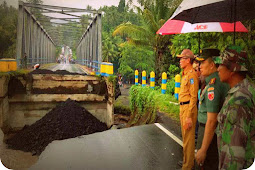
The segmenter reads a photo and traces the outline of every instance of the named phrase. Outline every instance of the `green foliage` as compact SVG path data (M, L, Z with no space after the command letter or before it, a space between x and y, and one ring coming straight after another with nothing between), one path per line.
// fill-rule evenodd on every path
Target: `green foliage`
M175 78L174 77L172 78L171 79L167 81L167 84L166 93L169 94L173 95L174 94L175 84Z
M118 8L118 12L123 13L125 9L125 0L120 0L119 3Z
M176 74L180 73L181 70L180 67L175 66L177 65L170 65L170 66L167 73L168 77L168 79L174 78Z
M165 20L161 18L159 19L157 18L158 14L156 14L154 10L145 9L143 10L139 9L142 19L142 25L137 25L130 22L127 22L118 26L114 31L113 34L114 36L119 35L126 38L127 43L136 47L139 47L148 49L153 50L154 59L155 63L154 66L154 70L156 74L155 79L156 77L156 83L157 83L162 72L166 72L169 66L169 57L168 57L170 53L166 52L170 50L168 50L168 44L171 44L170 40L170 36L161 36L156 34L157 30L164 24ZM160 5L164 5L162 4L157 4Z
M12 6L8 7L5 1L0 5L0 58L15 58L16 56L16 46L17 28L17 9L16 9L13 7Z
M135 47L131 45L127 44L124 44L122 49L121 56L123 56L119 59L120 65L118 72L123 76L127 78L128 79L133 79L134 75L134 71L137 69L141 75L142 70L145 70L148 76L150 72L153 71L154 60L153 55L153 51L147 49Z
M9 78L15 76L23 76L29 73L30 71L31 70L20 69L19 70L7 72L0 72L0 77L3 76L7 76Z
M108 32L103 32L103 39L102 43L103 43L102 53L103 57L103 61L109 62L113 62L120 57L121 48L120 48L118 44L122 43L122 39L118 36L116 37L112 37L112 35L107 33Z
M134 119L132 120L131 124L136 124L140 121L144 119L145 115L148 121L145 123L152 123L155 121L156 117L156 113L158 110L166 112L173 116L178 117L179 113L179 107L169 103L169 101L177 102L175 98L171 95L167 94L161 94L161 90L154 90L149 87L145 87L133 85L130 89L130 104L131 114Z
M124 11L122 12L118 12L119 8L115 6L109 6L111 7L105 6L102 8L99 9L105 13L102 18L102 31L105 32L109 33L113 31L117 26L123 23L130 22L137 25L141 25L141 16L136 13L132 10L130 9L129 11L128 6L126 6ZM123 8L121 7L122 9L120 10L123 10Z
M122 105L116 104L114 104L114 114L120 114L130 116L131 114L131 112L129 106Z
M131 114L132 114L134 118L131 123L131 124L135 124L138 123L144 119L146 119L145 124L154 122L156 117L156 110L155 106L154 93L156 93L157 92L153 90L148 87L134 86L132 86L130 90L130 98Z
M116 78L117 80L117 76L111 75L113 76L109 76L107 79L107 80L115 85L117 82Z

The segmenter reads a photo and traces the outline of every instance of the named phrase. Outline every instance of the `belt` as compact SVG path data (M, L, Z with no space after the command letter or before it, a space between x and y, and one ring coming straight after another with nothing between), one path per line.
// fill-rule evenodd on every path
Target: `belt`
M205 127L205 124L201 123L199 123L199 126Z
M185 102L180 102L180 106L181 105L189 104L191 102L189 101Z

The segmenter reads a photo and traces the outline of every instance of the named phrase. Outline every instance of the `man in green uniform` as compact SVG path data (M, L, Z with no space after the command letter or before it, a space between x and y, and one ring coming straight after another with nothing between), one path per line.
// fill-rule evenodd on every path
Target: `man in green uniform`
M217 116L223 104L226 95L229 88L227 84L221 82L218 75L217 69L217 65L215 64L213 59L220 55L220 51L217 49L204 49L201 55L195 59L201 62L200 69L201 75L205 77L206 85L201 94L199 104L198 119L199 125L197 147L198 150L195 157L196 161L199 166L196 168L200 169L202 167L207 170L209 169L216 170L218 166L217 137L215 131L217 124Z
M242 51L240 47L236 46L228 46L225 50L217 60L221 64L218 69L219 72L220 80L229 84L231 88L229 91L223 106L218 116L218 120L217 135L218 139L219 161L219 169L227 169L234 170L245 169L249 167L253 163L255 155L255 87L246 77L247 69L245 65L245 61L247 61L247 57L246 52Z

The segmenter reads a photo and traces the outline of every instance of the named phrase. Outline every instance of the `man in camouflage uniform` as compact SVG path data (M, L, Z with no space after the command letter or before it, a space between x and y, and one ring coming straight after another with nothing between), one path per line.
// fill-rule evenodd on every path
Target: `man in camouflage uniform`
M225 98L229 89L228 84L221 82L218 75L217 68L218 65L214 63L214 58L219 57L220 53L219 49L207 48L208 49L203 49L201 55L196 58L196 60L201 62L200 67L201 75L205 77L206 85L201 94L199 103L198 120L199 124L198 135L197 147L198 151L195 157L197 162L199 166L196 169L204 168L206 170L216 170L218 167L218 160L217 141L217 137L215 131L217 124L217 116L223 104Z
M228 169L233 170L247 168L253 163L255 154L255 86L248 81L246 77L247 69L245 66L245 60L247 60L247 56L245 52L241 51L241 48L237 46L230 46L225 49L221 56L217 58L217 62L221 64L218 69L221 81L225 82L229 84L231 89L230 89L226 98L223 106L218 116L218 125L217 130L219 157L219 169Z

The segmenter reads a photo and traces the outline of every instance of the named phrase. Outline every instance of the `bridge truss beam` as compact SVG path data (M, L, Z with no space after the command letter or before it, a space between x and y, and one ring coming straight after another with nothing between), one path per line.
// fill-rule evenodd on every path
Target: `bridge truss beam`
M29 9L25 7L23 2L19 0L19 8L17 36L17 56L16 54L17 64L18 68L24 68L28 63L28 66L35 65L33 64L38 63L42 64L51 62L55 61L55 57L56 45L52 39L40 23L31 13ZM26 61L24 57L25 55L27 56L27 60Z

